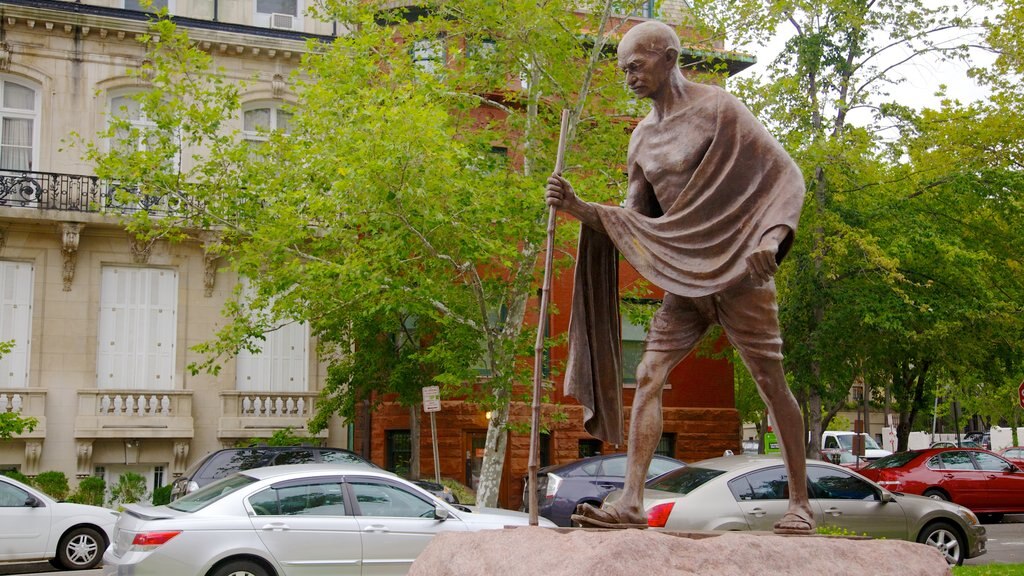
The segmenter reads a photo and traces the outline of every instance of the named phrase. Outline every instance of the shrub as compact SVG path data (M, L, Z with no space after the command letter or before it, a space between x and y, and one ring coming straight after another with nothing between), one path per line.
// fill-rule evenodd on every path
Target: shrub
M106 484L103 478L94 476L85 478L80 481L76 490L68 499L71 502L96 506L103 506L105 501Z
M171 499L171 495L172 485L166 485L158 488L153 491L152 502L154 506L164 505L169 503Z
M56 500L63 501L67 498L70 491L67 477L63 472L57 471L45 471L36 476L33 483L34 486Z
M27 485L33 485L32 479L17 471L13 470L3 471L4 475L20 482Z
M460 504L471 505L475 505L476 501L475 491L473 491L467 486L451 478L442 478L442 484L450 489L457 499Z
M110 488L110 504L118 506L131 503L139 502L148 499L148 494L146 488L146 479L142 475L132 472L125 472L119 476L117 483Z

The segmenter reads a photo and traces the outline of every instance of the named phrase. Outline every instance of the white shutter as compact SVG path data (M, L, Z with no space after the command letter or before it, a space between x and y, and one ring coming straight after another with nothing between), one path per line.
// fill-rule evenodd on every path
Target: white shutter
M97 364L97 385L101 388L144 389L174 389L177 291L177 274L174 270L107 266L103 268L101 275L101 302Z
M254 354L246 350L241 350L236 359L236 389L240 391L279 392L307 392L308 367L307 354L309 338L308 326L304 323L292 322L266 334L259 352ZM248 282L243 280L243 298L251 292Z
M0 358L0 388L27 388L30 357L34 267L31 263L22 262L0 261L0 341L13 341L14 346L10 353Z

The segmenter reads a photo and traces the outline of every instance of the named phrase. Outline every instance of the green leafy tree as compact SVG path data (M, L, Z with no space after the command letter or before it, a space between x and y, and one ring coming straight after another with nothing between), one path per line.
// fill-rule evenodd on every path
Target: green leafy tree
M23 417L19 413L11 411L0 412L0 440L8 440L27 431L32 432L39 423L37 418L33 417ZM14 349L15 341L0 341L0 358L9 353Z
M111 506L117 506L122 507L127 504L145 501L149 498L145 477L137 473L131 472L125 472L119 476L117 481L114 485L110 486L109 493L109 502Z
M141 129L115 119L103 138L126 142L147 141L145 149L94 144L87 149L100 177L121 183L125 202L142 195L169 213L140 212L125 224L141 241L180 240L196 229L216 229L220 235L219 253L252 284L253 297L233 299L224 312L231 322L203 347L192 369L216 371L221 360L241 348L255 349L262 334L289 320L308 322L331 369L322 409L312 425L322 427L333 410L349 413L372 392L392 392L413 407L425 382L442 384L444 397L464 397L491 411L478 502L496 504L514 385L529 383L529 334L522 333L535 292L546 217L542 184L553 166L560 110L572 110L569 172L594 201L621 198L624 180L619 169L626 146L628 118L637 112L625 94L603 36L580 36L580 29L605 31L610 4L459 1L439 4L410 22L403 13L370 12L371 6L331 1L319 2L314 11L350 31L329 44L312 44L291 84L296 100L289 133L269 133L263 143L246 142L225 127L238 113L240 87L227 82L204 53L168 20L155 22L145 76L153 87L140 100L153 126ZM428 67L410 57L410 49L443 41L447 60ZM575 237L574 225L559 228L562 240Z

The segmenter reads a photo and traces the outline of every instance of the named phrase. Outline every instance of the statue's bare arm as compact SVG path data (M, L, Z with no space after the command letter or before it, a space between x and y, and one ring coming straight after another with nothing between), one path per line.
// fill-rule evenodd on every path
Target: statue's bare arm
M552 174L548 180L545 197L547 205L566 212L577 218L585 225L604 234L605 230L597 209L593 204L581 200L576 194L571 184L560 175Z

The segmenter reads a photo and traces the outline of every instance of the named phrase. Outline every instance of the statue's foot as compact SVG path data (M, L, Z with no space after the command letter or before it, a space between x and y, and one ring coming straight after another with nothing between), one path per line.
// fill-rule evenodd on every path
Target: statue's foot
M645 529L649 526L646 517L626 514L619 511L613 506L598 508L586 503L577 506L576 514L571 515L572 520L584 527L595 527L613 529L626 529L630 528Z
M815 532L815 525L813 517L805 516L804 512L790 510L774 525L774 533L786 535L813 535Z

